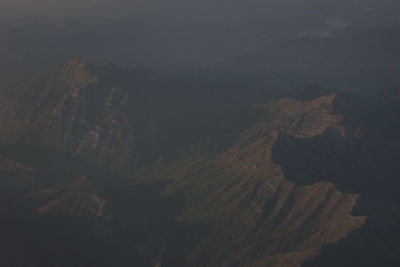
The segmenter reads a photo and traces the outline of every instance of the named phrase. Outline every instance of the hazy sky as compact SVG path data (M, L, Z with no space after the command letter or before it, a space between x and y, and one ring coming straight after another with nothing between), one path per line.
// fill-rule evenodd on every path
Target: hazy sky
M119 62L123 61L146 62L193 61L218 62L229 57L245 54L252 50L261 49L271 40L287 36L302 36L303 32L312 32L324 30L324 21L337 21L341 24L351 26L388 25L393 22L399 24L400 2L396 0L0 0L0 28L3 20L11 24L18 21L18 36L8 40L0 40L0 56L18 55L22 53L33 55L42 55L34 49L40 49L44 55L49 57L49 50L57 50L56 54L75 54ZM58 25L64 30L59 32ZM113 53L110 59L106 55ZM8 34L14 30L7 29ZM27 46L18 50L23 44ZM118 60L114 59L117 53Z
M372 8L387 3L398 6L397 1L391 0L211 0L99 0L0 0L0 16L94 16L117 17L148 15L159 16L193 17L205 18L219 16L220 19L232 17L237 19L244 18L261 17L264 15L280 15L310 12L326 14L327 12L348 11L354 8L359 10L360 6Z
M21 72L22 69L30 67L27 72L45 67L54 67L77 55L97 64L111 62L125 66L147 65L156 66L225 66L249 56L255 60L248 65L256 65L256 61L269 62L258 55L278 55L285 56L289 53L280 51L282 41L292 38L316 36L323 37L333 36L332 21L351 36L356 33L362 36L342 48L352 55L362 47L369 47L383 38L376 38L374 29L381 27L400 29L400 0L394 0L0 0L0 63L0 73L7 71ZM287 66L297 66L296 47L288 49L293 55L285 61L278 57L277 63L285 62ZM389 32L384 37L390 40L398 35ZM297 42L289 41L284 43L289 46ZM315 49L310 49L312 57ZM303 55L303 51L299 50L298 54ZM316 60L324 57L317 55ZM388 44L397 43L391 40ZM8 73L2 77L9 77ZM388 58L393 58L389 53Z
M69 0L0 0L0 11L2 15L19 16L38 16L59 15L72 16L87 15L91 13L96 14L105 14L123 10L122 6L126 9L127 7L132 8L132 6L140 4L141 0Z

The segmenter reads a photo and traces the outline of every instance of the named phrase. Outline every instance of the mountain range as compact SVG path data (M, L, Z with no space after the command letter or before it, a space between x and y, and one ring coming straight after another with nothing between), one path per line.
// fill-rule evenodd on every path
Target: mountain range
M257 88L246 92L235 90L240 84L220 83L217 90L208 80L176 78L168 74L141 68L125 70L112 65L100 66L90 65L80 58L75 58L54 71L0 98L0 212L1 228L0 255L7 266L395 266L399 264L400 217L397 212L400 204L400 183L398 179L400 156L400 91L384 89L371 99L350 93L329 91L314 87L276 94Z

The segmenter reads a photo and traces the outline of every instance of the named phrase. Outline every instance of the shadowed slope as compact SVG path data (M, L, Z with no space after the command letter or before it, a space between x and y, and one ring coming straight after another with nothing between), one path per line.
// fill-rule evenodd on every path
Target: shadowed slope
M340 193L331 182L319 182L309 186L298 186L285 178L280 166L273 163L271 159L271 152L280 131L300 139L306 139L323 134L327 128L334 128L345 134L341 116L332 113L335 94L310 101L303 102L290 99L277 100L259 108L265 109L265 116L260 122L247 130L238 138L236 146L224 153L211 157L207 156L192 160L183 160L172 165L163 167L152 173L153 177L164 177L173 181L166 189L166 193L183 192L187 200L186 207L179 217L183 221L209 223L215 228L187 260L187 264L191 266L270 266L295 266L306 259L316 255L323 244L336 242L365 222L365 217L354 217L350 215L357 199L357 195Z

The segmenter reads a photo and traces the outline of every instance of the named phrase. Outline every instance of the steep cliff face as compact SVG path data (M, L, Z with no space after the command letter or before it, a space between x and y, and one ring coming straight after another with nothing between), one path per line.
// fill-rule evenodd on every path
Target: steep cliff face
M345 128L342 124L343 115L333 114L333 104L336 94L303 102L290 99L281 99L260 107L265 110L265 116L261 121L241 134L233 148L222 154L211 157L207 156L192 161L184 160L153 174L156 178L165 175L174 182L167 186L166 193L184 192L188 203L178 219L193 223L209 223L215 228L187 260L188 266L296 266L305 260L318 254L322 245L338 241L363 224L366 218L352 216L351 212L359 195L341 193L332 182L318 182L308 186L302 186L286 179L280 166L272 162L271 153L280 133L288 134L297 139L308 139L322 134L328 129L334 129L342 135L346 134ZM313 166L302 166L297 172L304 172Z
M63 66L32 88L19 92L10 100L3 100L1 107L1 119L4 126L2 133L3 142L20 142L35 144L47 145L72 151L96 160L128 161L131 157L134 145L134 133L132 124L123 112L124 105L128 99L119 89L102 83L99 77L94 73L90 71L85 62L77 57L70 62Z

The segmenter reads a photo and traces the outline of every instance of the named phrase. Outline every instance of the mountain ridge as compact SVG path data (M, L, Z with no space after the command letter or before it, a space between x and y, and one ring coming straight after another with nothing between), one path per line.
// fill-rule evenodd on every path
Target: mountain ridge
M67 231L78 231L79 227L89 229L85 235L89 243L101 240L106 248L116 243L122 249L101 255L112 261L118 255L118 261L154 266L155 262L162 266L294 266L316 261L324 261L326 252L348 242L356 242L354 237L376 226L378 230L373 234L381 241L387 234L382 230L391 225L396 216L383 215L381 199L397 208L395 188L396 137L382 133L379 129L394 129L397 116L386 116L397 108L396 92L373 103L352 94L341 92L323 94L313 87L309 97L280 97L246 108L219 107L221 113L199 111L197 118L185 113L188 103L174 106L175 101L158 107L149 97L163 96L167 91L147 90L146 84L125 83L119 88L117 75L102 76L77 57L53 73L35 87L15 93L15 98L4 99L0 116L6 127L0 134L5 145L0 148L0 183L16 196L5 195L7 203L14 203L0 214L6 216L15 212L27 212L30 216L26 223L33 219L43 223L54 220L65 225ZM136 165L137 159L154 152L155 159L142 165ZM133 104L142 102L155 104L143 110ZM91 254L102 250L96 246L90 246ZM188 142L174 140L187 135ZM81 243L78 234L73 242ZM197 133L197 129L205 129L205 133ZM383 184L377 180L382 174ZM19 247L21 254L28 253ZM383 145L387 140L392 146ZM170 143L158 148L163 142ZM133 102L127 102L137 95Z
M351 212L359 195L340 193L332 183L321 182L306 186L297 186L292 182L286 180L279 166L272 163L270 154L281 130L299 139L306 139L323 134L327 128L335 128L342 136L346 133L341 123L343 116L331 114L336 94L304 102L291 99L284 99L273 101L262 107L267 113L262 120L239 136L236 146L218 156L205 156L182 164L182 169L174 165L165 171L154 175L154 177L163 177L174 181L166 187L166 193L183 191L188 199L187 205L179 219L185 221L211 223L217 228L199 246L187 263L190 266L230 266L234 263L251 266L296 266L306 259L317 255L323 243L334 243L365 223L366 217L352 217ZM300 233L306 229L310 229L307 238L303 240ZM256 238L256 233L261 235L256 243L250 242ZM258 248L252 246L256 244L266 244ZM223 239L230 241L226 245ZM240 235L236 230L241 228Z

